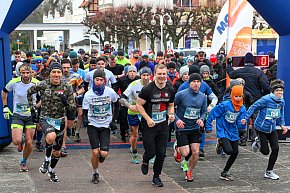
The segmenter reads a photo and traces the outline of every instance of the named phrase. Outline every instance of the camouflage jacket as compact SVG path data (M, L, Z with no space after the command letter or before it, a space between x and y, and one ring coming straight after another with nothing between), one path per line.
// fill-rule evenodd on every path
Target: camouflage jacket
M75 111L76 107L75 100L73 96L73 91L72 86L68 84L63 82L62 81L60 85L53 85L51 84L49 79L40 82L37 84L29 88L27 92L27 97L30 107L33 107L32 99L32 95L36 93L40 93L41 103L41 112L40 117L60 118L66 115L66 110Z

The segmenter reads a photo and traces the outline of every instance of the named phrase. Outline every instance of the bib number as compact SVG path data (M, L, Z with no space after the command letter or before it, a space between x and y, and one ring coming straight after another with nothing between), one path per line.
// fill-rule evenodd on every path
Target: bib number
M100 116L105 116L109 113L110 109L110 104L108 103L109 104L99 105L94 105L93 108L93 116L102 117Z
M266 116L265 119L276 119L280 117L280 109L277 109L267 108Z
M58 119L54 119L52 118L46 117L46 121L49 125L53 126L56 130L60 130L61 122L62 122L62 118Z
M29 104L25 104L20 103L16 104L16 112L21 113L26 113L26 115L29 111L30 112Z
M160 123L164 121L166 121L166 109L165 111L159 112L152 112L152 120L156 123Z
M200 116L200 109L187 107L184 114L184 118L191 119L198 119Z
M230 123L234 123L235 122L237 118L239 113L235 113L233 112L227 111L225 117L226 121Z

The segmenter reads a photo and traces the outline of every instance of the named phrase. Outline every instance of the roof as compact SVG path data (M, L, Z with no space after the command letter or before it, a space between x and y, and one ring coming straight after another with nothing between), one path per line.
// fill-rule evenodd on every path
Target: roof
M90 1L91 0L84 0L83 3L78 7L80 8L87 7L89 5Z
M70 45L73 46L77 46L90 45L90 40L88 39L83 39L83 40L76 42ZM98 44L98 42L91 40L91 44Z

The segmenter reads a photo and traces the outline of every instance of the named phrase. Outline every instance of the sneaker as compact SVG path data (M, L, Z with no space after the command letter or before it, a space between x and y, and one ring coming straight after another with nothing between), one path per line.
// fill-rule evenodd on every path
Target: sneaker
M151 164L154 164L156 156L153 157L153 158L149 160L150 165Z
M28 172L27 162L26 164L26 162L22 162L20 165L20 172Z
M185 180L188 182L193 182L192 172L187 171L186 173Z
M39 169L40 172L44 174L47 173L50 162L48 161L44 161Z
M40 143L42 142L36 142L36 143L35 147L38 152L43 152L44 148L44 146Z
M80 139L79 133L75 133L74 140L74 141L78 143L81 142L81 137Z
M69 154L68 153L66 149L66 147L62 147L61 152L61 157L65 157Z
M240 141L239 145L242 146L246 146L246 140L240 140Z
M216 152L219 156L221 154L222 150L222 140L221 139L217 139L216 150Z
M260 141L258 136L256 136L252 144L252 148L254 152L257 152L260 148Z
M94 173L92 177L92 180L91 181L96 184L99 182L99 173Z
M59 180L59 179L56 174L52 172L48 172L49 178L50 176L50 181L53 182L58 182Z
M183 172L187 172L188 170L188 161L184 160L181 162L181 167L183 171Z
M141 163L140 162L138 154L132 154L131 164L132 163L137 164Z
M131 155L133 153L132 146L131 145L129 150Z
M143 161L141 168L141 172L142 170L143 175L147 175L148 173L148 163L144 163Z
M278 180L279 178L279 176L272 171L274 170L269 170L265 172L264 177L270 179L274 180Z
M99 163L103 163L105 159L105 157L102 157L99 153Z
M181 161L181 156L179 152L177 150L177 142L176 140L173 146L174 152L174 157L176 162L180 163Z
M24 146L25 140L25 136L26 135L22 134L22 141L21 142L17 147L18 152L22 152Z
M220 179L228 181L234 181L234 179L231 174L227 171L223 171L221 174Z
M222 158L226 158L226 153L222 150L220 155L221 155Z
M162 183L160 178L158 177L153 177L152 184L156 186L157 187L163 187L163 183Z
M200 150L199 153L199 159L200 161L204 161L205 159L205 154L204 150Z

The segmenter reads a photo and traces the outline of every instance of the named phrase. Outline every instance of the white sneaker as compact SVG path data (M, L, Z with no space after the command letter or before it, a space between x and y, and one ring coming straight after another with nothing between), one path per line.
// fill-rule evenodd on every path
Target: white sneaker
M256 136L253 143L252 144L252 148L254 152L257 152L260 148L261 144L260 146L260 141L258 136Z
M266 171L264 175L265 178L268 178L274 180L278 180L279 178L279 176L272 171L274 170L268 170L270 171Z

